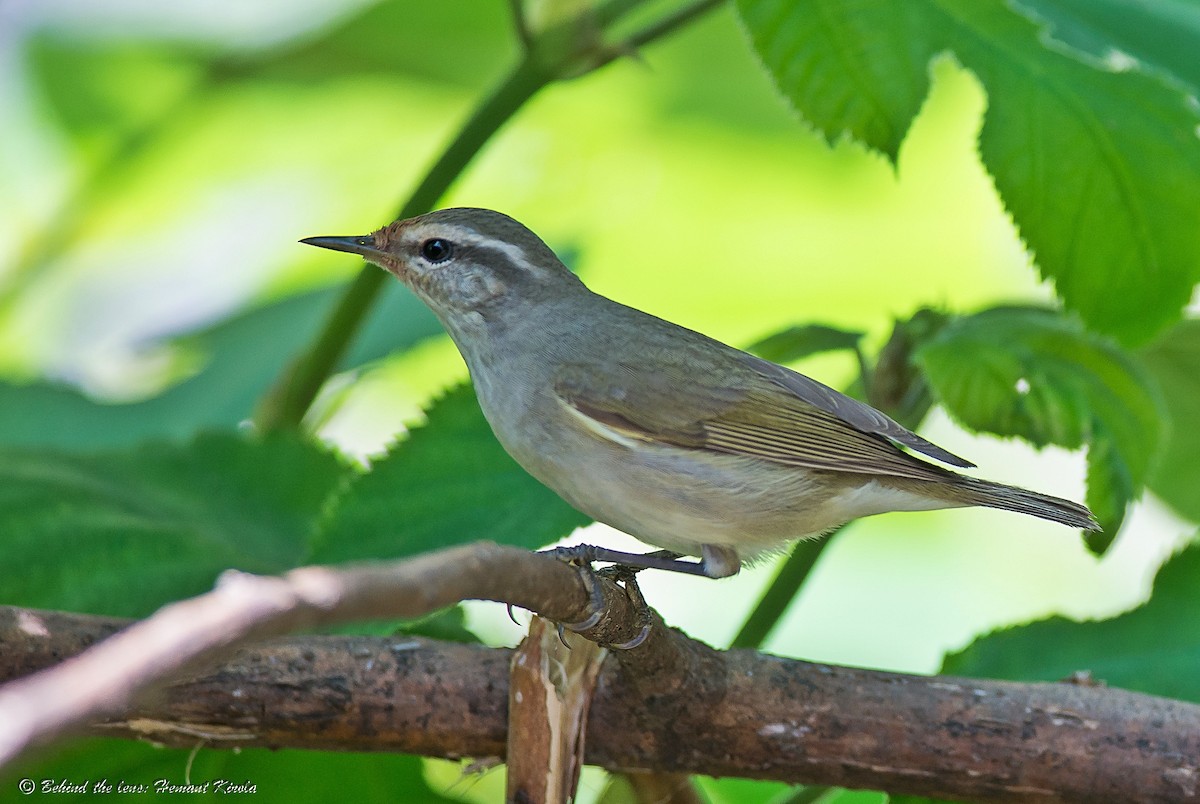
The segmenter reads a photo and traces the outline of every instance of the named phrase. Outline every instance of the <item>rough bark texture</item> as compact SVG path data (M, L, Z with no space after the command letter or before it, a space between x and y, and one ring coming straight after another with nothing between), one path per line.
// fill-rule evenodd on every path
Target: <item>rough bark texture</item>
M609 768L723 775L879 789L972 801L1071 802L1127 801L1172 802L1200 800L1200 706L1109 688L1064 684L1032 684L904 675L805 663L746 651L718 652L658 623L644 647L610 654L601 671L587 729L586 761ZM214 671L162 688L155 699L89 731L191 747L201 733L215 744L406 752L436 756L504 756L511 651L412 638L307 637L270 641L239 650ZM76 615L0 609L0 681L55 664L120 627L120 622Z

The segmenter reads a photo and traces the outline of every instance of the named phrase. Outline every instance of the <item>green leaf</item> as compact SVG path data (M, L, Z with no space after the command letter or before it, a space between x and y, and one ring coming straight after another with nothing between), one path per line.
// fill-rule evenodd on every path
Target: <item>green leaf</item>
M338 634L385 637L400 634L410 634L450 642L481 644L481 639L467 627L464 608L459 604L415 620L395 619L376 619L344 623L322 627L319 632L323 634Z
M124 149L131 148L130 139L138 136L145 125L154 123L202 81L205 64L179 48L174 49L124 42L98 47L79 38L43 32L27 41L25 49L29 74L47 109L62 129L82 144L103 144Z
M209 783L207 794L179 794L188 800L332 801L336 800L389 803L397 800L435 804L462 800L431 789L425 781L422 759L411 755L307 751L252 748L233 751L214 749L192 750L163 748L142 742L92 738L59 747L47 757L18 769L16 778L48 779L93 783L103 779L112 785L115 796L117 783L149 786L147 793L116 796L122 800L144 800L156 797L153 786L159 779L175 785ZM223 792L215 783L219 780L256 786L254 795ZM55 800L93 800L100 796L89 786L89 793L75 798L56 795ZM165 793L161 797L176 797Z
M712 804L781 804L795 800L788 795L793 795L800 789L793 785L777 782L735 778L731 777L719 778L697 776L692 778L701 791L704 800ZM604 796L597 804L622 804L631 800L633 792L625 776L613 776Z
M480 644L481 640L467 627L465 610L461 604L431 614L418 620L404 623L391 633L399 632L443 641L470 644Z
M1200 521L1200 429L1200 321L1188 320L1177 325L1140 353L1144 366L1154 378L1163 395L1167 417L1169 437L1164 439L1162 455L1149 479L1149 488L1181 514L1195 521Z
M151 438L185 439L204 429L233 428L250 417L259 398L268 390L278 372L310 339L343 288L339 285L288 297L237 314L206 329L176 340L180 345L204 356L201 370L153 398L129 404L108 404L95 401L70 388L40 383L21 385L0 383L0 445L49 446L90 449L126 446ZM346 368L377 359L442 331L432 312L397 282L387 288L340 367Z
M929 90L929 54L924 50L919 3L846 2L837 0L738 0L737 6L755 49L785 98L831 141L845 133L896 160L901 143ZM898 47L897 42L908 40L915 44L909 48Z
M1200 39L1200 6L1190 0L1155 0L1151 2L1131 2L1127 0L1018 0L1015 7L1048 24L1055 39L1099 59L1111 60L1124 54L1190 85L1192 93L1200 87L1200 60L1196 59L1196 44Z
M348 489L337 505L311 559L318 563L408 556L437 548L485 539L534 549L564 536L590 521L529 475L500 447L480 410L471 386L463 385L445 394L427 413L428 423L413 429L409 436Z
M1101 554L1109 547L1119 531L1124 519L1128 505L1139 496L1145 482L1144 478L1134 481L1128 463L1118 451L1114 441L1101 435L1092 438L1087 455L1087 503L1097 521L1104 529L1100 532L1089 532L1084 534L1086 544L1094 553Z
M166 602L206 591L220 572L231 567L258 573L276 573L298 565L331 494L352 471L322 447L294 436L276 435L256 442L231 433L205 435L186 445L146 444L129 450L87 455L18 448L0 449L0 565L6 568L0 584L0 600L9 604L135 617L145 615Z
M967 3L927 0L898 3L887 0L740 0L737 4L755 47L783 94L801 114L831 139L844 132L894 158L927 89L929 64L947 51L979 78L987 91L989 104L980 138L981 157L1045 277L1054 281L1059 296L1094 328L1130 342L1145 340L1178 318L1200 273L1200 230L1193 212L1200 207L1200 144L1196 106L1178 86L1136 68L1118 72L1065 47L1049 43L1041 28L999 0Z
M1162 412L1151 381L1129 355L1116 346L1085 331L1076 321L1049 310L1002 306L951 323L915 354L938 398L953 417L971 430L1023 438L1038 447L1053 443L1070 449L1088 445L1088 502L1105 531L1097 541L1088 542L1095 549L1104 549L1119 530L1127 506L1143 488L1160 440Z
M483 76L489 76L511 56L508 9L490 0L459 0L452 4L424 4L401 0L387 0L370 4L324 28L271 48L235 52L206 40L179 41L186 33L165 45L153 42L82 35L69 25L58 28L48 25L27 43L26 54L30 76L51 113L64 130L76 137L140 136L143 123L155 123L147 133L156 137L161 131L159 116L188 92L199 94L231 82L334 80L365 75L408 76L475 87ZM395 30L420 31L423 35L406 37L403 47L396 47Z
M817 353L840 350L855 350L863 336L863 332L849 331L823 325L814 324L802 326L794 326L769 336L748 347L750 351L765 359L778 363L792 362Z
M1002 630L979 639L960 652L947 655L941 672L957 675L1035 681L1059 680L1079 671L1090 671L1095 678L1118 687L1200 703L1200 613L1200 597L1196 593L1196 580L1200 575L1200 545L1193 544L1167 562L1158 572L1149 602L1123 615L1108 620L1082 623L1055 617L1024 626Z

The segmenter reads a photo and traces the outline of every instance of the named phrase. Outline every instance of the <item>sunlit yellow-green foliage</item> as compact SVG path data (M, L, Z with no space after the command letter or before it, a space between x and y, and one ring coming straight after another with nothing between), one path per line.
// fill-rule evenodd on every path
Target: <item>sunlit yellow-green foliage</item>
M850 142L829 147L788 112L750 55L727 11L646 52L645 64L624 60L593 76L551 88L502 133L445 202L497 207L525 221L555 246L576 255L575 264L595 289L738 344L793 322L816 318L881 334L894 316L931 301L966 310L999 296L1030 298L1033 275L974 155L973 142L984 100L969 76L942 62L933 94L896 167ZM89 119L72 144L30 86L32 122L14 131L15 142L41 156L31 161L7 148L15 177L40 168L60 182L6 182L7 236L17 248L5 271L22 291L3 319L3 362L12 372L66 374L104 385L108 374L92 361L129 359L128 345L195 326L248 299L346 275L354 263L307 251L293 241L314 232L367 230L387 221L400 198L493 76L482 72L469 87L402 73L333 81L260 80L214 84L161 45L144 50L74 28L81 54L74 68L99 71L97 110L121 119L121 132ZM149 126L147 141L119 147L124 129ZM712 78L691 80L702 63Z

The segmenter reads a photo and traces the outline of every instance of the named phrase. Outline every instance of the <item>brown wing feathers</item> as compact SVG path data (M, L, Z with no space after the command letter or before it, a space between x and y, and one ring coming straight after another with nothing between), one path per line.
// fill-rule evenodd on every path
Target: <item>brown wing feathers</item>
M784 464L839 471L885 474L920 479L938 480L946 478L947 472L904 453L881 436L863 432L833 415L800 400L782 394L768 396L751 392L743 403L701 424L705 434L705 447L716 451L750 455Z
M681 447L755 457L782 464L837 471L883 474L929 480L943 480L949 473L903 452L882 436L863 431L834 414L820 408L775 384L763 391L725 387L712 394L686 385L660 389L657 379L634 383L604 381L581 366L564 367L554 389L560 398L581 413L627 437ZM631 387L641 389L634 400Z
M739 360L747 367L804 401L821 410L828 412L862 432L878 435L908 447L944 463L963 468L973 468L974 464L940 447L912 432L878 410L802 374L746 353L733 350Z

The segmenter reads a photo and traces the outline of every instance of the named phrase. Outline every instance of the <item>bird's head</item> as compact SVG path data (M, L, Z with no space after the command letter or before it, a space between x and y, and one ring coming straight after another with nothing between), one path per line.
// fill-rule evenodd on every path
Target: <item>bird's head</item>
M514 219L494 211L476 208L450 208L390 224L366 236L315 236L299 241L306 244L357 254L390 272L412 289L444 322L473 312L487 317L497 309L541 302L582 285L538 236Z

